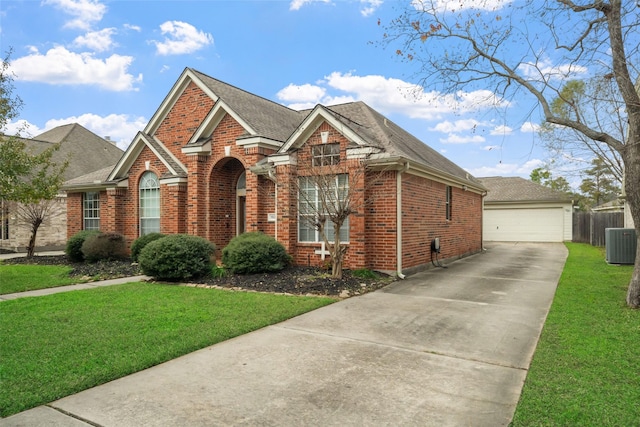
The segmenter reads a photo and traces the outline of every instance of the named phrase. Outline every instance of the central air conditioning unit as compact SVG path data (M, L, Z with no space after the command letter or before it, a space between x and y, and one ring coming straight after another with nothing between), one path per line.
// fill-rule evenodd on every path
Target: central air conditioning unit
M634 264L637 247L637 241L635 229L631 228L605 228L605 235L606 262L610 264Z

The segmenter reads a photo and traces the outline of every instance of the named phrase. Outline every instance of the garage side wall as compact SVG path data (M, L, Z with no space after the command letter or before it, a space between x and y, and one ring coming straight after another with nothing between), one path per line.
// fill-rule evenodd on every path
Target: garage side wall
M446 184L411 174L403 174L402 183L402 261L403 271L409 273L423 269L431 265L431 241L437 237L440 241L441 251L438 259L455 259L482 251L482 195L471 191L467 191L460 187L452 186L451 215L448 220L446 216L447 188Z

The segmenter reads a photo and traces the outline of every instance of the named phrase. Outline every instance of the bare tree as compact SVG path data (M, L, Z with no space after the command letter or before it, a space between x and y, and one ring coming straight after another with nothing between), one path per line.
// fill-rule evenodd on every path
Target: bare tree
M14 203L14 211L16 212L16 216L21 223L29 228L30 232L30 237L27 246L27 257L31 257L34 255L35 251L37 235L39 228L50 215L55 207L56 202L55 199L45 199L30 203Z
M352 159L340 161L334 164L329 163L315 164L311 158L305 160L306 156L298 156L298 163L297 167L298 179L293 181L298 198L298 216L302 227L318 233L321 240L330 256L333 278L342 278L344 261L348 250L350 219L354 214L364 214L366 208L375 202L375 192L371 191L377 182L381 180L386 170L378 171L367 170L366 159ZM304 240L307 236L299 236Z
M422 86L457 95L462 90L490 90L490 96L497 96L504 100L527 97L537 102L546 123L571 129L617 153L622 160L625 176L625 190L628 204L640 243L640 96L635 86L639 78L640 50L638 2L630 0L549 0L516 4L509 2L473 1L414 0L404 11L402 15L387 25L386 42L399 45L396 53L402 58L419 66L418 78ZM626 135L622 136L589 116L557 114L553 107L554 100L562 97L566 83L584 76L601 81L610 80L614 99L620 99L628 125ZM626 299L629 307L640 308L640 251L637 251L635 264Z
M620 140L624 140L628 130L628 124L624 104L616 88L615 80L611 76L604 78L599 77L582 80L570 80L563 87L558 98L554 99L551 105L552 112L558 116L586 123L598 123L597 127L604 130L611 135ZM590 139L583 133L573 128L544 122L540 129L540 137L547 149L552 153L554 160L554 167L563 169L577 177L588 170L594 158L599 159L611 173L620 186L623 182L624 166L621 154L606 143Z

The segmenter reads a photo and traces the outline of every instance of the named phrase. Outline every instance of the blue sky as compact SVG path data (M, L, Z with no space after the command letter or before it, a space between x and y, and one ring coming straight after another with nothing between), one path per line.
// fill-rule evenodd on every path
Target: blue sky
M398 60L393 48L380 45L384 29L378 22L386 23L398 15L402 5L399 1L367 0L197 1L1 0L0 5L0 45L3 55L12 48L11 69L16 74L15 89L24 102L19 123L11 123L6 130L9 134L24 122L28 124L27 136L32 136L62 124L77 122L101 136L110 136L124 150L137 132L143 129L185 67L190 67L255 94L294 108L308 108L320 103L328 105L361 99L475 176L529 176L531 170L542 165L548 155L540 145L535 130L541 121L537 109L524 102L511 102L509 107L500 112L486 103L486 93L431 94L416 89L413 69ZM509 4L508 0L493 0L499 4Z

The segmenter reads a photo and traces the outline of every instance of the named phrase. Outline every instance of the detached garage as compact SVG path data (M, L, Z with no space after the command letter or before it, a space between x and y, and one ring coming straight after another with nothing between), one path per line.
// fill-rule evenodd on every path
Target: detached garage
M489 241L563 242L572 240L572 200L564 193L556 191L520 177L488 177L479 179L488 190L487 194L484 199L483 222L483 241Z

